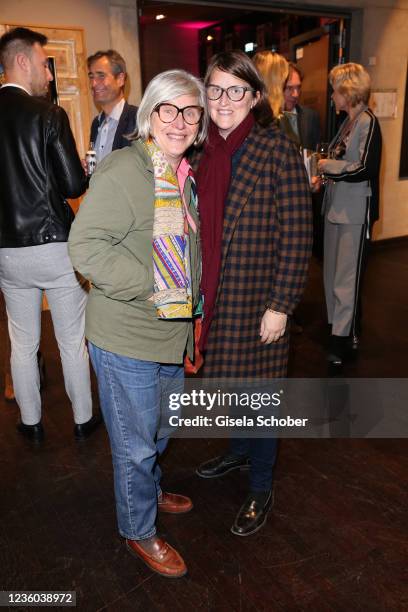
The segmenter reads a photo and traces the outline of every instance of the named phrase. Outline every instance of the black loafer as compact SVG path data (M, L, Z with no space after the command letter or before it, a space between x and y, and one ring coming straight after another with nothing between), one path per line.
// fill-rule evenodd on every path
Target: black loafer
M351 350L356 351L359 349L360 341L359 336L355 334L353 334L350 338L350 346Z
M203 478L214 478L222 476L235 469L249 469L250 465L250 459L246 456L238 456L229 454L229 455L218 456L208 461L203 463L197 468L196 473L199 476Z
M27 425L21 422L17 424L17 431L32 441L37 443L42 441L44 437L44 430L41 422L33 425Z
M86 422L82 424L75 424L74 429L74 437L78 440L83 440L89 437L96 429L100 425L102 421L101 417L98 415L94 415Z
M250 493L239 511L231 528L231 532L235 535L244 536L248 536L258 531L265 523L267 519L267 515L273 504L274 498L272 490L258 493L256 492Z
M348 336L341 336L331 335L327 355L327 359L329 363L335 366L341 366L346 361L349 356L350 348L350 341Z

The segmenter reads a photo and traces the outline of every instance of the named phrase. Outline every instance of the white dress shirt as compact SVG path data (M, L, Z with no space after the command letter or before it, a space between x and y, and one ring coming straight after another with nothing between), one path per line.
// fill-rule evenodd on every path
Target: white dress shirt
M101 124L99 125L95 148L97 162L99 162L110 153L111 153L115 135L118 125L125 103L125 99L123 97L113 109L111 113L105 117Z

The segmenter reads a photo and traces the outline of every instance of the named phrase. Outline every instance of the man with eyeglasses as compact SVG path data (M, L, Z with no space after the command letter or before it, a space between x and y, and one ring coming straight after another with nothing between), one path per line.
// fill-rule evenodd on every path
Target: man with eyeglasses
M294 63L289 62L289 75L284 88L284 95L285 113L288 118L295 133L298 137L302 147L310 150L315 151L320 139L320 123L319 116L316 110L299 104L299 100L301 91L303 76L299 69Z
M89 83L95 104L102 109L100 114L94 118L91 128L90 141L93 145L96 153L96 159L98 163L112 151L131 145L129 140L125 136L135 131L137 107L127 103L124 96L124 89L127 75L125 59L116 51L111 49L106 51L99 51L87 58Z
M299 139L300 147L315 152L320 141L320 119L316 110L299 104L303 75L295 63L289 62L289 74L284 89L284 94L285 114L289 120L292 128ZM322 204L322 192L312 193L313 217L313 250L317 257L322 258L323 242L323 231L322 218L320 213ZM292 326L292 332L299 333L303 330L295 313Z

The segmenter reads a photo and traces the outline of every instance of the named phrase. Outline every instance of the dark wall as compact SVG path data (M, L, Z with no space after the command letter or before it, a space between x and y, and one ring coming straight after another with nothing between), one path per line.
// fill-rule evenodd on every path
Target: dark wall
M163 22L141 26L141 55L143 87L145 88L149 81L157 74L165 70L177 68L186 70L199 77L198 58L198 31L195 29L191 29Z

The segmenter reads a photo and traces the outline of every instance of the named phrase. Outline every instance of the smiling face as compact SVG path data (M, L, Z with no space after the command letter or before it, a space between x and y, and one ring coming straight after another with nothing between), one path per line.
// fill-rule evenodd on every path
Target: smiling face
M238 101L231 101L228 97L225 91L218 100L208 100L209 115L218 128L220 135L226 139L233 130L239 126L246 117L257 102L260 96L259 92L246 91L242 100ZM247 87L251 88L248 83L233 75L215 68L212 72L208 82L209 85L214 85L226 89L233 86Z
M185 122L181 113L170 123L164 123L160 118L158 113L154 111L151 116L150 121L150 133L155 142L165 155L167 159L175 172L188 148L192 145L196 138L199 130L200 124L191 125ZM172 104L182 109L188 106L199 106L199 101L197 96L191 95L183 95L164 102Z
M116 75L113 72L109 59L105 56L96 60L90 65L88 74L90 86L95 103L100 106L108 114L120 100L123 95L123 89L125 82L125 74L122 72Z

